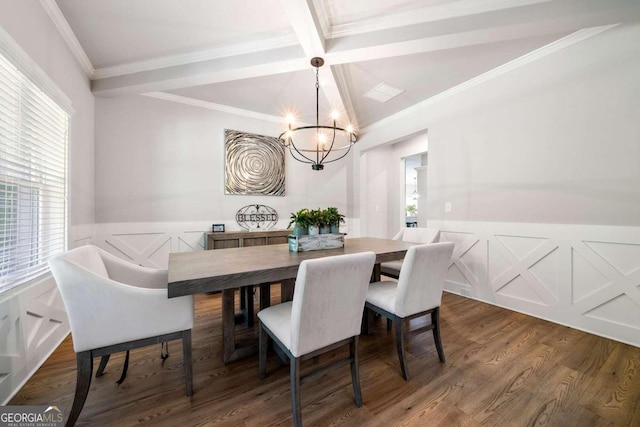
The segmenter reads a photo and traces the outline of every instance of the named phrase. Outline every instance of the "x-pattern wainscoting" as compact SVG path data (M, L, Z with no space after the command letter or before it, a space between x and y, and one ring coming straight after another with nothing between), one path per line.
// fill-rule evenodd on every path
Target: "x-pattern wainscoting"
M432 222L428 226L441 229L441 239L457 243L453 263L449 270L447 289L457 293L625 342L640 347L640 229L629 227L498 223Z
M441 239L456 242L456 247L448 278L447 290L477 299L640 347L640 228L632 227L430 221L428 226L442 230ZM42 363L68 333L69 328L64 309L52 279L48 277L0 301L0 402L6 402ZM140 265L157 268L167 268L169 252L204 250L204 232L210 230L211 224L200 222L182 223L138 223L100 224L72 229L71 247L93 243L122 258Z
M204 250L205 244L205 233L211 231L211 223L124 223L122 224L97 224L96 229L96 239L93 243L117 256L136 264L153 268L166 269L168 265L169 252L187 252Z
M59 344L69 331L69 324L63 303L54 281L48 276L13 297L0 302L0 402L7 398L18 388L37 370L40 365Z

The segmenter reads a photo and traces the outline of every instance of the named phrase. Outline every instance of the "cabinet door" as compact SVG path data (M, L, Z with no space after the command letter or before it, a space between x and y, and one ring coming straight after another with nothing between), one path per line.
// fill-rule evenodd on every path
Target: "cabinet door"
M267 238L265 237L245 237L243 240L243 246L245 247L256 246L260 246L267 245Z
M240 247L240 240L238 239L226 239L224 240L217 240L213 241L213 246L210 245L209 248L216 249L236 248Z
M268 244L271 245L288 243L288 236L276 236L274 237L269 237L268 240Z

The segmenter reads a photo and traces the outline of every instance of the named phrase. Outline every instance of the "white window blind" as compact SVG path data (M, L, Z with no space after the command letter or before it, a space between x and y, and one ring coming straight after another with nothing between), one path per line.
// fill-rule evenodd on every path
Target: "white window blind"
M47 260L50 256L65 250L66 222L66 158L69 115L4 57L0 54L0 275L0 293L42 274L48 270Z

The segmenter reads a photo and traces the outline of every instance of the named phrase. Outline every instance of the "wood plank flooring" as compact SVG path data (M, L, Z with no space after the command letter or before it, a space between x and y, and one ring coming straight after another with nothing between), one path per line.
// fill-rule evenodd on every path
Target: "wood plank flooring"
M401 377L392 332L387 332L384 319L377 319L373 334L360 338L360 368L364 407L358 408L354 405L348 365L312 378L302 385L302 416L304 425L404 426L640 426L640 349L445 292L441 312L443 341L447 362L439 363L431 333L410 335L406 347L411 380L407 383ZM93 380L87 400L77 425L110 426L142 425L165 426L266 426L291 424L289 371L272 352L268 360L268 378L258 379L257 355L226 365L221 362L221 336L220 295L198 295L196 299L196 324L193 331L194 395L190 398L185 396L181 346L178 342L170 344L171 356L163 363L160 359L160 345L132 351L127 380L120 386L114 383L119 377L124 359L123 355L113 355L104 376ZM75 359L71 339L67 338L13 399L11 405L57 405L67 414L71 406L75 384ZM238 326L240 337L255 339L255 331ZM337 351L308 364L327 362L343 353ZM272 302L279 302L279 294L274 286Z

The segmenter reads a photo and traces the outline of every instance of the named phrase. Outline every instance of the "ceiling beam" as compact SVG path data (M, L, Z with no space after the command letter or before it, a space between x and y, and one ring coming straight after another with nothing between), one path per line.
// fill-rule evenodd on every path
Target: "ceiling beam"
M298 45L254 53L191 63L100 79L92 80L92 92L97 96L108 97L135 93L142 94L151 92L175 90L180 88L203 85L303 70L308 69L309 65Z
M303 1L299 0L279 0L282 6L308 60L314 57L319 57L326 58L326 52L325 47L326 43L319 20L310 0ZM320 72L321 80L320 87L328 101L332 110L340 112L354 118L354 110L341 94L348 91L341 91L330 62L326 62L326 68Z
M640 19L640 7L638 2L627 0L584 0L578 1L560 0L501 10L497 10L471 16L461 16L442 20L392 28L384 26L374 30L325 40L321 25L310 0L280 0L300 45L281 46L260 51L136 72L93 80L92 89L95 95L101 96L171 90L180 88L308 69L311 56L322 56L332 72L321 71L322 89L332 106L343 110L353 117L353 109L348 101L345 79L341 77L339 65L503 41L552 34L566 33L589 27L606 25Z

